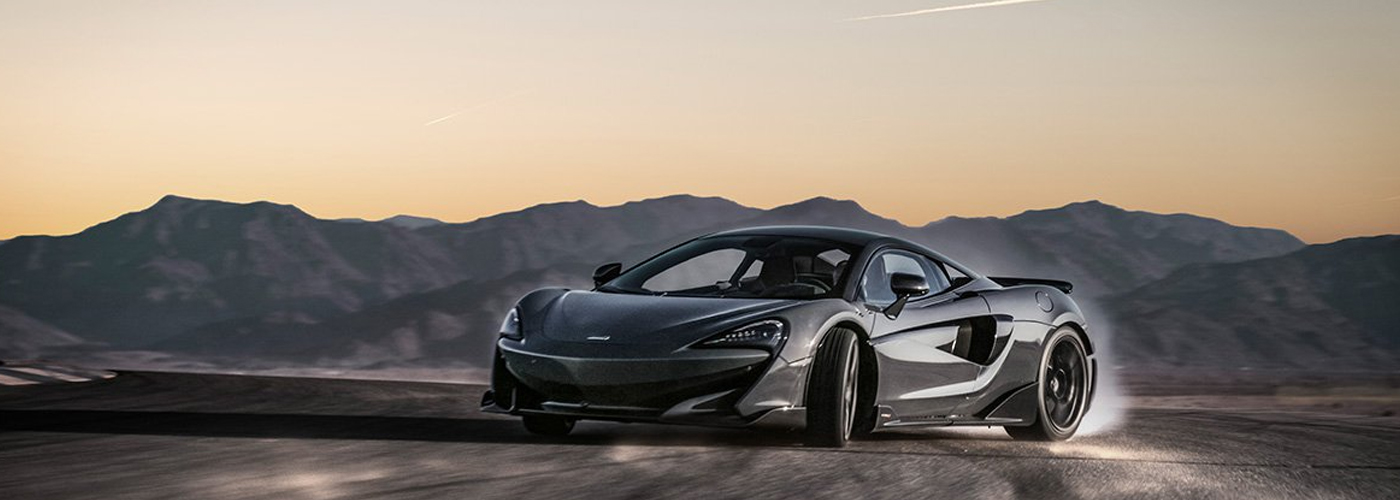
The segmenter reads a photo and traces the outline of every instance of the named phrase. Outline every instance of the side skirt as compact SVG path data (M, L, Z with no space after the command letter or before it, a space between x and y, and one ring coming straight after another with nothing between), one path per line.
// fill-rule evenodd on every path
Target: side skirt
M1005 426L1028 425L1033 422L1038 411L1038 391L1035 383L1031 383L1009 392L997 400L984 411L969 415L896 416L889 406L878 406L878 424L875 430L919 426L953 426L957 425L978 426Z
M1028 424L1034 422L1039 410L1039 395L1038 384L1033 382L1014 391L1003 397L1000 402L989 406L989 410L985 411L987 419L1012 419Z

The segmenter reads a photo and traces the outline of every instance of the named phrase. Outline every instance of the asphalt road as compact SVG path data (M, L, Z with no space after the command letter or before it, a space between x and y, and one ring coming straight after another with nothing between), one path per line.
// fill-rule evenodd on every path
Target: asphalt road
M567 439L549 441L525 434L517 420L475 412L481 386L421 383L125 372L114 379L87 383L0 388L0 496L10 499L117 498L672 498L1215 498L1400 498L1400 426L1394 419L1297 413L1148 409L1128 410L1126 421L1113 431L1056 444L1012 442L996 429L935 429L884 434L840 450L803 448L794 435L634 424L584 423Z

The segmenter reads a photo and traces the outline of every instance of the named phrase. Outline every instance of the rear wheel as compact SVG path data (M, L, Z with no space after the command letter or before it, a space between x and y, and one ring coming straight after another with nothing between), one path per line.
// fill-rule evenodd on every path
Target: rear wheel
M836 328L830 332L819 347L813 363L807 394L807 418L806 441L809 446L834 447L843 447L850 438L858 417L859 405L859 352L856 332L843 328Z
M524 415L522 419L524 426L529 432L539 435L558 437L568 435L574 427L575 420L563 417L544 415Z
M1042 360L1037 390L1039 403L1035 421L1029 426L1004 428L1013 439L1036 441L1059 441L1069 439L1076 431L1087 408L1092 376L1085 349L1076 332L1071 327L1062 327L1054 332L1046 344Z

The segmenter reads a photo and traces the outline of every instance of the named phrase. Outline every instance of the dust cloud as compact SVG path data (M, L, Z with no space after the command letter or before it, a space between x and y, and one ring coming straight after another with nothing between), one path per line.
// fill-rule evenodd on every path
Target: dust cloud
M1083 301L1080 305L1090 319L1089 333L1093 342L1097 364L1097 387L1089 410L1083 418L1077 434L1083 436L1110 431L1123 424L1129 399L1119 379L1119 372L1114 350L1114 327L1098 305L1090 301Z

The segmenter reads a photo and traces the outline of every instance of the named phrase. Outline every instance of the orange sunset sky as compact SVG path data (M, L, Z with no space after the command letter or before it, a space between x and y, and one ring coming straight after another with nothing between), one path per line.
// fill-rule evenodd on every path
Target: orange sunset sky
M819 195L855 199L871 211L915 225L951 215L1007 215L1091 198L1139 210L1197 213L1237 224L1283 228L1310 242L1400 231L1400 2L1393 0L1051 0L987 2L975 0L751 1L53 1L0 1L0 239L27 234L67 234L153 203L162 195L292 203L319 217L383 218L400 212L459 222L544 202L579 199L605 205L675 193L722 196L766 208Z

